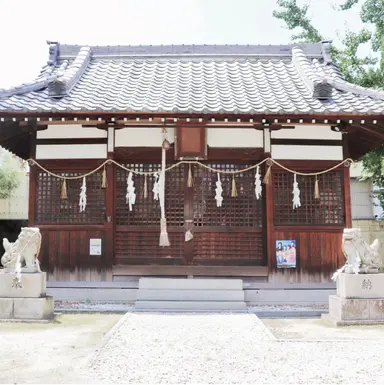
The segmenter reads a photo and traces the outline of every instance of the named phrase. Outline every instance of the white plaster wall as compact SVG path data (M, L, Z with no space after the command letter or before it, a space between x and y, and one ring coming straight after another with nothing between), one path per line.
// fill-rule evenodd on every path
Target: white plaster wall
M358 178L362 176L362 174L363 168L362 163L358 162L351 165L350 170L350 177L353 178Z
M278 160L278 159L291 160L343 160L343 151L342 146L316 146L294 145L272 145L272 158Z
M372 189L372 183L368 180L360 181L355 178L351 178L351 199L352 219L371 218L371 220L374 216L373 210Z
M231 148L254 147L263 148L263 130L247 129L241 129L219 128L207 128L207 142L208 146L213 147L227 147Z
M115 130L115 147L161 147L163 140L162 129L159 127L140 127L136 128L126 127L126 128ZM170 143L173 143L175 139L175 131L173 127L169 127L167 131L167 138Z
M276 131L271 131L271 139L313 139L336 140L341 140L343 135L339 132L335 132L331 130L330 126L310 125L299 125L292 129L283 129Z
M68 144L64 145L36 145L36 159L102 159L107 157L107 144Z
M80 125L51 125L45 130L41 131L37 131L37 139L61 139L84 138L107 138L107 131L98 129L95 127L83 127Z

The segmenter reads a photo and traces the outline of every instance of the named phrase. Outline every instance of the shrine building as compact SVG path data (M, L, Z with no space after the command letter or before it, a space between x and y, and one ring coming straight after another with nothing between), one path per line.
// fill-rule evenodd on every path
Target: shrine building
M253 277L268 283L328 283L334 271L345 263L341 247L342 230L351 225L350 163L384 143L384 93L348 83L330 58L330 43L326 41L313 44L285 45L76 46L49 42L49 60L35 80L13 88L0 90L0 145L30 163L29 226L39 228L43 237L39 260L50 281L111 281L130 276L190 276Z

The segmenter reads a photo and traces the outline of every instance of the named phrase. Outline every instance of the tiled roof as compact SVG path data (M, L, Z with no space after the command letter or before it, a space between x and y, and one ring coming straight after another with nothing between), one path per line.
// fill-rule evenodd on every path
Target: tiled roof
M0 112L127 112L218 113L253 114L356 114L384 115L384 92L365 89L346 82L329 58L329 42L322 43L292 46L141 46L87 47L51 44L49 62L36 81L7 90L0 90Z

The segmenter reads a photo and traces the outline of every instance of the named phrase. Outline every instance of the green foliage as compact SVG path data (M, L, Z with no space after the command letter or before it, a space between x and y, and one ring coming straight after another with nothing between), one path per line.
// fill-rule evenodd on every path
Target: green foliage
M356 33L346 30L341 48L332 46L331 53L333 61L338 67L347 81L364 87L384 89L384 0L346 0L339 8L342 11L346 11L358 4L362 5L360 16L363 23L374 28L374 33L365 28ZM292 36L292 40L296 42L318 42L323 40L321 33L315 28L307 14L309 7L308 5L301 6L297 4L297 0L277 0L278 6L284 9L273 12L273 16L283 21L288 29L300 32ZM362 160L365 175L369 175L375 185L379 187L384 187L384 145L365 155ZM373 58L369 56L363 57L358 56L358 48L364 44L370 44L373 51L377 53L378 58ZM376 193L380 203L384 209L384 189Z
M9 160L7 160L1 165L0 170L0 199L4 199L8 198L12 196L12 192L19 186L21 173L13 166Z
M281 11L274 11L273 16L278 19L283 20L286 24L288 29L293 30L297 28L301 28L301 32L297 34L292 36L292 40L298 42L317 42L323 40L318 30L312 25L311 21L307 15L307 13L309 6L305 5L301 7L298 5L296 0L278 0L277 4L285 9Z

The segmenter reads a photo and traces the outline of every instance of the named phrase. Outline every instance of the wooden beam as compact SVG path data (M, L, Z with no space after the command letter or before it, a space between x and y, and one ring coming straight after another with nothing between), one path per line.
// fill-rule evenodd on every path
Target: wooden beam
M360 126L359 124L358 129L362 131L378 138L384 140L384 132L382 133L378 131L372 129L361 125Z

